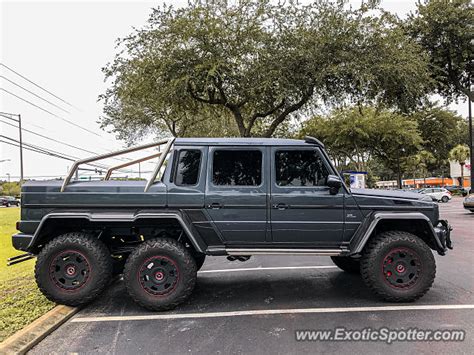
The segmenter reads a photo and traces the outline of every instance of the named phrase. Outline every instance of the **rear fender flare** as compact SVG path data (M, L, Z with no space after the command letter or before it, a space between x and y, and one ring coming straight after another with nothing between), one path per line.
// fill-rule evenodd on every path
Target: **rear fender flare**
M30 250L39 244L44 233L42 233L47 222L53 219L82 219L92 223L109 222L128 222L132 223L141 219L174 219L178 221L189 240L197 252L205 253L206 248L207 246L197 232L193 230L192 224L187 222L186 216L180 211L176 211L172 212L145 212L134 214L127 214L121 213L113 214L81 212L77 213L63 212L55 212L45 215L41 220L27 249Z

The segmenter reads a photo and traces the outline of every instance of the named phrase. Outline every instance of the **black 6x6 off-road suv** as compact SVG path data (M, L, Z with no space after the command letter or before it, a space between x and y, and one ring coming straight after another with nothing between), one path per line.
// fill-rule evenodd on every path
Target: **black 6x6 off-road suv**
M193 290L199 268L203 265L206 255L225 256L232 260L244 260L253 255L266 254L291 255L330 255L335 264L347 272L360 273L367 286L383 299L396 302L413 301L425 294L433 283L436 269L432 249L442 256L451 247L450 228L446 221L439 220L438 205L422 195L405 192L348 189L331 163L321 142L309 136L305 141L280 139L172 139L78 161L73 166L65 181L27 182L22 187L20 233L13 236L13 247L29 253L14 259L11 264L37 255L36 278L39 288L49 299L62 304L77 305L89 302L101 293L108 284L114 272L123 274L128 294L141 305L152 310L162 310L174 307L187 298ZM147 157L111 167L102 181L70 181L79 165L135 151L157 147L161 150ZM149 181L119 181L110 179L114 171L153 158L159 159Z

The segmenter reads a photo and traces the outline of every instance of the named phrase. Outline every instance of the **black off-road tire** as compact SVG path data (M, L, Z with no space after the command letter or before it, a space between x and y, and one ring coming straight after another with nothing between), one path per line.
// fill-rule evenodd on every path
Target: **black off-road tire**
M331 256L331 258L335 265L339 267L342 270L349 273L354 274L360 274L360 259L356 259L351 257L345 256Z
M432 251L425 242L418 237L410 233L402 231L389 231L380 234L368 242L364 250L361 260L361 275L366 285L379 297L384 300L392 302L411 302L418 299L428 292L432 285L436 274L436 264ZM405 272L401 273L397 271L400 264ZM405 282L399 282L405 279L410 281ZM391 265L396 256L396 261Z
M102 293L111 280L112 272L112 262L109 250L100 240L89 234L78 232L70 232L57 237L46 244L38 255L35 267L35 278L40 291L50 300L57 303L70 306L79 306L89 303ZM69 284L75 281L76 285ZM68 273L76 270L76 273Z
M124 271L124 279L127 290L132 299L141 306L154 311L160 311L174 308L188 298L192 292L196 283L197 273L196 261L189 251L180 243L173 239L169 238L156 238L144 242L133 251L127 259Z

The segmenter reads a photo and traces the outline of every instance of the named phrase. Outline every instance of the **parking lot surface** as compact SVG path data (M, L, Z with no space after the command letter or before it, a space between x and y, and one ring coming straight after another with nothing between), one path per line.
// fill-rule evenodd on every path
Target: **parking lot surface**
M230 262L223 258L208 258L198 278L194 293L186 303L169 312L149 312L139 307L128 297L122 281L116 282L96 301L82 310L33 349L31 354L58 353L106 353L127 354L136 353L195 354L248 353L271 354L337 352L342 353L380 353L388 351L423 354L436 352L451 353L472 353L474 342L474 214L462 209L462 198L455 198L447 204L440 204L441 218L448 219L454 228L453 235L454 249L443 257L436 255L437 275L433 286L426 296L414 303L396 304L379 301L365 286L359 276L345 273L336 268L328 257L266 256L253 257L247 262ZM331 330L338 327L355 330L367 328L409 329L413 328L429 330L458 329L466 331L466 339L461 342L409 342L403 341L393 343L360 341L296 341L295 330Z

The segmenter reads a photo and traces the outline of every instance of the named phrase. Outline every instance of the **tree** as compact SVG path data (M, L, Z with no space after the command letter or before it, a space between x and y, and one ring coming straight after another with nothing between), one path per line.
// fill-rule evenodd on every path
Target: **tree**
M413 113L411 116L416 122L423 141L422 145L422 149L432 154L435 160L429 160L426 168L430 171L441 174L448 169L447 162L449 156L449 152L455 145L460 144L467 143L468 126L466 120L461 117L450 110L434 104L429 104L422 109Z
M319 138L325 143L329 152L334 159L345 165L347 160L351 162L360 170L367 170L369 160L376 159L397 174L398 183L400 188L405 159L417 152L420 147L422 140L417 128L417 123L409 117L390 110L371 107L357 107L335 110L329 117L318 116L305 122L300 132L300 136L311 135Z
M431 76L435 83L437 93L451 101L467 95L472 102L474 99L474 93L470 91L474 69L474 48L473 44L474 32L474 8L471 0L452 0L448 1L430 0L425 0L418 3L416 12L409 15L405 27L409 35L423 47L429 55L430 61Z
M420 164L419 169L422 173L422 175L424 182L424 186L426 186L426 176L428 172L428 167L429 165L434 163L436 160L432 153L428 151L424 150L422 150L416 155L418 155Z
M289 117L297 117L323 104L332 105L344 102L371 103L383 103L407 111L417 106L428 90L429 73L427 69L428 58L423 54L421 48L405 35L393 16L376 11L372 1L358 9L348 8L343 1L318 1L304 6L293 0L282 5L267 0L243 0L232 2L221 0L193 0L185 7L177 9L165 6L154 9L146 26L120 41L121 50L104 71L110 86L101 98L105 103L103 126L110 126L122 136L142 130L168 131L175 135L194 135L196 127L231 127L230 132L224 130L223 134L237 134L241 136L272 136ZM222 118L232 117L233 125L224 124Z
M469 155L470 151L468 146L466 145L461 145L461 144L456 146L450 151L449 156L451 160L456 162L460 164L461 168L461 188L464 184L464 168L465 162L469 157Z
M9 196L19 196L21 188L19 183L17 182L4 182L2 185L2 189L1 193L4 195Z

